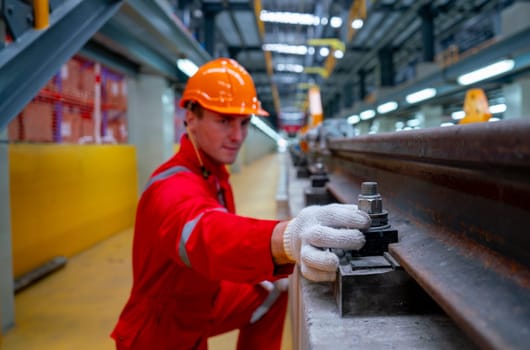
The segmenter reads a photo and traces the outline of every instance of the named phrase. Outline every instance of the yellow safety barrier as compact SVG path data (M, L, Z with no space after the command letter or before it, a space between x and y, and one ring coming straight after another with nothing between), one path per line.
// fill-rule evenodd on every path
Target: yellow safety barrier
M71 145L49 144L11 144L9 148L11 213L14 274L16 278L34 269L56 256L69 257L116 233L132 226L138 197L136 152L134 146L124 145Z

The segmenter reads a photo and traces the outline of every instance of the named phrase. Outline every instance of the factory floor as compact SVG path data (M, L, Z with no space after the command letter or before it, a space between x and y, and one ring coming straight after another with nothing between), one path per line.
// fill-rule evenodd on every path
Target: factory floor
M131 283L131 255L132 229L128 229L71 258L64 268L17 294L15 300L16 326L7 332L0 341L0 350L73 350L114 349L114 344L109 335L129 294ZM233 173L231 177L238 214L273 220L276 214L275 197L279 167L279 156L273 153L247 166L242 166L239 172ZM209 339L209 348L213 350L222 350L235 349L237 330ZM289 312L285 323L282 350L292 350L292 337Z

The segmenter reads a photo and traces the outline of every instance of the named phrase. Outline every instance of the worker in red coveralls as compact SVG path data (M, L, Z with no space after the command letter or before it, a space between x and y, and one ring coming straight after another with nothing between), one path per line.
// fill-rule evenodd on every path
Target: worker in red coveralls
M203 65L188 81L180 103L186 110L187 133L183 135L178 153L154 171L142 195L137 208L133 247L133 284L130 297L112 334L118 349L166 350L185 349L207 349L207 338L235 329L239 330L237 350L280 349L287 302L285 278L292 272L295 263L299 263L303 277L314 281L330 281L334 279L338 263L338 257L325 248L361 249L365 236L358 230L369 227L371 219L354 205L331 204L326 206L312 206L305 208L291 221L263 220L235 215L234 201L226 165L234 162L246 137L252 115L267 116L257 98L253 81L248 72L233 59L219 58Z

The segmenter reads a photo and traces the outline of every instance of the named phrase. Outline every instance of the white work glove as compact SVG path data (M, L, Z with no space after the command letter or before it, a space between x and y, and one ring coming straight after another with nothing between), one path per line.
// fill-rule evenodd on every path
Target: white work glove
M346 204L330 204L323 206L310 206L302 209L298 215L288 223L283 236L284 250L288 257L300 264L301 272L304 277L315 282L334 281L339 262L338 256L326 248L336 248L348 250L359 250L365 243L365 238L360 229L369 228L371 221L369 215L358 209L356 205Z

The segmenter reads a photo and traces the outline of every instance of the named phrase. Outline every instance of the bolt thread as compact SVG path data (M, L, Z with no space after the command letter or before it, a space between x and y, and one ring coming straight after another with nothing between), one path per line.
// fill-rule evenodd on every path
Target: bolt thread
M377 182L363 182L361 185L361 195L368 196L378 195L377 188Z

